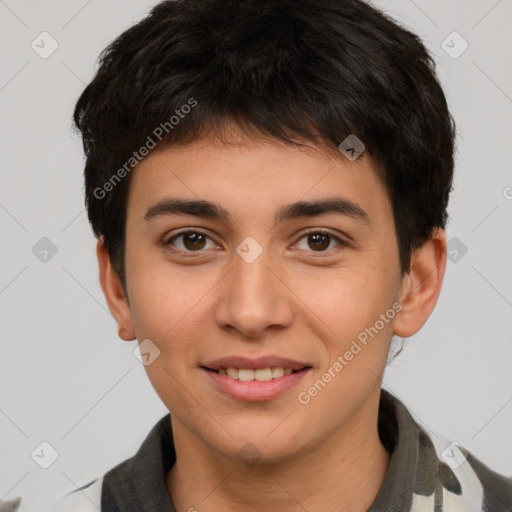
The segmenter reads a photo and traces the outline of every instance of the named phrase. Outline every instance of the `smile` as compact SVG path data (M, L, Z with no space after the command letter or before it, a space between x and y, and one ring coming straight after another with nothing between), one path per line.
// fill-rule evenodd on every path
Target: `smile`
M255 369L237 368L229 367L225 369L221 368L214 370L209 368L201 367L206 375L213 384L214 388L223 395L236 400L252 402L257 402L270 400L278 397L295 386L313 369L310 365L299 370L285 369L282 367L268 367Z
M289 375L301 370L292 370L291 368L275 367L270 367L255 369L227 367L229 368L220 368L217 370L210 370L222 375L227 375L232 379L247 382L255 380L260 381L269 381L273 379L277 379L282 377L285 375Z

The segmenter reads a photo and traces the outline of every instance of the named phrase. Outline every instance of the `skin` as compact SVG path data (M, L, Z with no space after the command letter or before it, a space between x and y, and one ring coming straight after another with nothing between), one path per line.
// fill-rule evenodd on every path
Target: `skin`
M246 138L233 128L227 144L209 135L192 143L152 152L133 172L127 207L125 258L128 302L101 238L97 246L101 285L123 341L151 339L161 353L146 369L152 385L171 414L177 462L167 476L167 485L177 511L246 511L265 510L322 512L367 510L378 495L390 458L378 435L377 424L380 389L392 335L407 337L417 332L427 320L438 300L446 264L446 238L442 229L412 255L410 273L400 276L398 249L390 200L373 162L365 152L354 161L319 146L298 148L261 137ZM277 398L263 402L247 402L231 399L217 390L200 364L227 355L260 356L269 353L306 362L313 367L300 383ZM371 226L349 216L331 214L274 223L274 212L287 203L331 197L334 192L360 205L370 216ZM315 383L360 334L398 301L403 308L306 406L298 402L297 395ZM225 222L186 215L161 216L148 222L143 219L147 209L165 197L177 197L214 201L229 211L232 220ZM234 250L248 235L254 238L264 251L253 263L247 263ZM165 246L171 236L186 228L195 228L210 237L196 251L183 235ZM310 228L324 228L352 245L345 247L330 236L322 247L303 232ZM251 442L259 456L251 466L238 455Z

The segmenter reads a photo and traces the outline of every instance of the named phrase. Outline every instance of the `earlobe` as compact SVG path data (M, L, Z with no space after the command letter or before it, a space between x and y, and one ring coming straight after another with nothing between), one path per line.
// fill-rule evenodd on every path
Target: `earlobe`
M131 341L136 339L133 326L130 307L123 289L121 280L119 276L113 268L108 250L104 244L103 236L98 239L96 249L99 268L99 280L109 309L118 325L118 333L120 338L125 341Z
M410 272L403 278L399 296L402 309L396 317L393 326L393 334L402 337L409 337L419 331L431 314L437 302L441 290L446 264L446 236L443 229L438 228L431 239L412 253Z

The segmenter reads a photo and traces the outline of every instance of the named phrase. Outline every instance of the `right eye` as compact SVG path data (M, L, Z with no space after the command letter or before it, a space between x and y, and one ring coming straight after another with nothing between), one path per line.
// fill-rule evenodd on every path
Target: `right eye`
M165 241L164 242L164 246L171 246L171 249L176 252L187 253L202 252L209 240L216 246L218 245L206 234L198 230L189 230L191 229L178 232ZM176 246L174 241L181 240ZM173 249L178 245L182 245L177 249Z

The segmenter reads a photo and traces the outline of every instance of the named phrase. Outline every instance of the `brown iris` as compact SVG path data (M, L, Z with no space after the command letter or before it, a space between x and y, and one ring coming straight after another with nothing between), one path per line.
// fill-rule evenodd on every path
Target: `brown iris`
M321 250L326 249L329 245L329 235L319 233L315 233L308 236L308 244L312 249L317 250L317 249ZM309 242L313 238L315 246L314 244L314 246L309 243Z
M200 233L191 232L189 233L185 233L181 235L183 238L183 243L186 248L190 250L202 249L204 247L206 236Z

